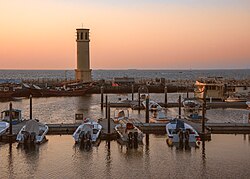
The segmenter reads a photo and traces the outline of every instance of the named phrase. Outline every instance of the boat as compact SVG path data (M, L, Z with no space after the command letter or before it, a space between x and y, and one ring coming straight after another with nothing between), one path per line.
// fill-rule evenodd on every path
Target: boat
M39 122L38 121L34 119L29 119L19 132L16 138L19 144L40 144L48 140L46 138L45 136L47 133L49 129L47 125Z
M201 102L195 99L185 99L183 102L184 109L185 108L197 108L197 109L201 108L202 105Z
M21 110L17 109L12 109L12 124L14 125L19 123L23 121L22 115L21 112L22 114ZM5 110L1 112L1 120L6 122L10 122L10 110Z
M136 127L133 123L129 122L126 123L121 123L116 125L115 128L115 129L118 134L121 141L121 142L130 144L134 144L135 147L137 144L142 142L144 136L141 130Z
M172 119L168 117L167 117L164 111L154 111L152 116L149 121L151 123L166 123L170 121Z
M183 146L184 143L185 145L198 147L200 143L200 137L198 133L193 127L179 119L173 119L166 125L167 139L167 144L170 146Z
M149 110L154 111L161 111L162 109L162 108L159 104L152 100L150 100L149 103ZM142 103L145 109L146 109L146 101L143 101Z
M185 99L183 102L183 107L184 105L183 111L184 109L184 115L186 119L191 120L195 122L200 122L202 118L202 103L199 101L195 99Z
M80 143L81 144L88 142L92 142L92 143L96 142L100 135L102 128L102 126L98 123L88 118L86 118L82 124L78 126L78 127L74 133L73 132L73 137L74 139L76 144Z
M247 98L246 97L239 94L240 93L236 93L234 94L229 96L225 101L226 102L246 102L247 100Z
M0 136L4 134L8 129L9 128L9 124L10 123L6 122L1 121L0 124Z
M114 118L113 119L114 123L118 123L122 120L128 120L129 118L129 110L127 109L116 109L114 112Z
M250 110L250 97L246 102L246 104Z

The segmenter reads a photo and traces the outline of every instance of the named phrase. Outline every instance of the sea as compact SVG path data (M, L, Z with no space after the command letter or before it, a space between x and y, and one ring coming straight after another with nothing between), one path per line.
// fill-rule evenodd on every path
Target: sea
M204 70L191 70L193 69L185 70L145 70L129 69L127 70L92 70L92 76L93 80L101 80L99 79L111 80L115 77L131 77L139 79L147 79L164 78L170 80L194 80L203 77L222 77L226 79L234 79L239 80L250 79L250 69L226 69ZM75 74L74 70L0 70L0 82L6 80L34 79L74 79Z
M80 149L74 142L72 135L47 135L48 142L33 148L18 148L16 143L10 144L0 143L0 178L106 178L110 179L117 178L150 178L245 178L250 178L250 134L212 134L211 140L203 142L199 148L192 148L189 150L169 147L166 142L167 134L149 134L149 142L145 141L145 137L142 145L137 149L130 149L125 146L120 145L117 141L103 141L97 146L88 151ZM44 123L75 123L75 113L81 113L86 117L96 120L105 116L105 110L101 110L100 102L101 94L88 94L78 97L63 97L33 98L33 117ZM158 78L165 78L174 80L179 79L191 79L203 76L221 76L225 78L250 79L250 70L93 70L93 77L95 80L102 79L111 79L115 77ZM5 80L35 79L42 78L73 79L74 75L74 70L0 70L0 79ZM219 108L206 110L206 116L211 123L247 123L247 117L250 112L250 109ZM25 98L12 99L13 108L21 109L24 120L29 118L29 99ZM120 99L132 99L131 94L108 94L108 101L115 102ZM145 121L145 111L140 111L129 109L129 115L143 122ZM168 102L176 102L180 94L183 100L187 95L184 93L170 93L168 96ZM178 108L164 109L167 116L174 118L178 115ZM164 102L164 94L151 93L150 98L159 102ZM10 101L0 102L0 111L8 109ZM113 117L117 109L111 107L111 117Z

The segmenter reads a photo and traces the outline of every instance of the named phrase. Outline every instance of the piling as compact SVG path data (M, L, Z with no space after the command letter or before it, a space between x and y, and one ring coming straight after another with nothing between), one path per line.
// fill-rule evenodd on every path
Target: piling
M105 99L105 117L107 120L108 116L108 96L106 94ZM109 107L110 107L110 106L109 105Z
M147 96L146 101L146 116L145 114L146 118L146 123L149 123L149 99Z
M132 101L134 101L134 85L132 84L131 88L132 87L131 91L132 95L131 93L132 97Z
M140 91L138 91L138 108L140 112L140 102L141 104L140 100L141 96L140 95Z
M205 102L203 102L202 107L202 133L205 134Z
M103 99L104 101L103 97L104 89L102 85L101 87L101 110L103 110Z
M30 95L30 119L32 119L32 95Z
M179 119L181 119L181 95L179 95L179 100L178 98L179 106Z
M167 105L168 101L168 89L166 85L164 89L165 97L165 102L164 100L165 104L165 107L167 107L168 103Z
M187 86L186 88L187 92L186 90L187 94L187 98L189 98L189 87Z
M108 113L107 118L108 116L107 120L108 118L108 135L110 135L110 104L108 102Z
M12 128L12 104L10 101L9 108L9 122L10 120L9 133L10 137L11 137L13 133L12 130L13 126Z

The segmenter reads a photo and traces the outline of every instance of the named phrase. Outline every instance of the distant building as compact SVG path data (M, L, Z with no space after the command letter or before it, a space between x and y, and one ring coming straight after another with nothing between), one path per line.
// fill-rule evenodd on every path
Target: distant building
M76 38L77 46L77 68L75 71L75 78L77 81L88 82L92 81L91 71L93 71L90 68L90 64L89 45L89 41L90 43L89 34L89 29L85 29L81 28L80 29L76 29L77 33L77 40Z

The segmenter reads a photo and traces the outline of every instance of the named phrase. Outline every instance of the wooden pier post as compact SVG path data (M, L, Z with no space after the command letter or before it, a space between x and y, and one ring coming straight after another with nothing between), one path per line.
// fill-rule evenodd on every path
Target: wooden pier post
M107 120L108 116L108 96L106 94L105 99L105 117Z
M189 87L187 86L186 88L187 92L186 90L187 94L187 98L189 98Z
M140 91L138 91L138 107L140 112L140 105L141 101L140 103L141 94L140 96Z
M108 119L107 117L108 121L108 133L110 136L110 103L108 103Z
M205 100L202 105L202 132L204 136L205 133Z
M145 114L146 118L146 123L149 123L149 98L147 95L146 100L146 116Z
M32 95L30 95L30 119L32 119Z
M12 130L13 126L12 128L12 104L10 101L9 108L9 119L10 123L9 130L9 135L11 139L13 133ZM11 141L11 140L10 139L10 141Z
M132 89L132 95L131 93L132 97L132 101L134 101L134 85L132 83L132 87L131 91Z
M179 106L179 119L181 119L181 95L179 95L179 100L178 98Z
M167 107L168 103L167 105L168 101L168 89L166 85L164 89L165 97L165 102L164 100L165 104L165 107Z
M101 110L103 110L103 101L104 101L103 97L104 89L102 85L101 87Z

